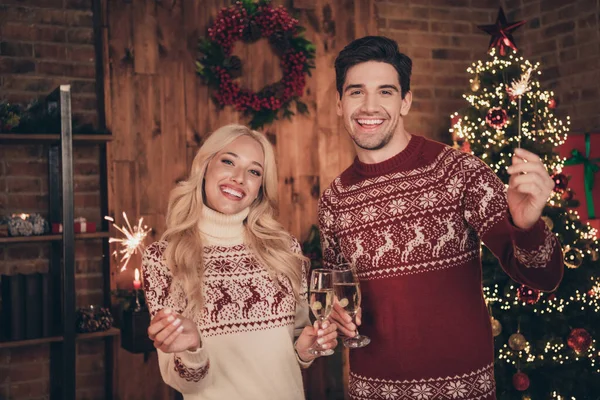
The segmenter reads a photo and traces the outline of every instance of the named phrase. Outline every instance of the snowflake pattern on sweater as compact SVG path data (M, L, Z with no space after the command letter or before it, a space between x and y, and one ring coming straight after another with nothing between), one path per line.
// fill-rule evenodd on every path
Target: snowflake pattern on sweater
M369 378L352 373L349 377L349 387L355 398L362 400L385 400L406 399L425 400L445 398L478 400L487 398L494 387L493 365L489 365L488 367L463 375L437 379L427 379L404 381L397 381Z
M379 164L364 164L357 160L324 191L319 203L319 221L325 267L335 268L337 264L349 261L357 268L363 296L363 324L359 331L371 337L371 344L363 349L353 349L350 353L350 394L353 399L438 400L460 399L472 400L495 399L495 384L493 378L493 344L489 317L482 294L480 247L482 240L498 258L507 274L519 283L544 290L553 290L562 278L562 256L556 238L541 221L526 232L512 226L509 218L505 186L486 164L475 157L422 137L413 136L403 152Z

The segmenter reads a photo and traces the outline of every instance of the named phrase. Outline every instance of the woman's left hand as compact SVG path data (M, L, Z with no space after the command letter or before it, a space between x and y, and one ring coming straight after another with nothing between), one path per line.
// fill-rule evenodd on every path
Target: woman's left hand
M298 339L296 343L296 350L301 360L308 363L317 357L307 352L309 349L318 345L323 349L334 349L337 345L337 327L335 323L325 320L320 328L317 321L315 321L314 325L305 327Z

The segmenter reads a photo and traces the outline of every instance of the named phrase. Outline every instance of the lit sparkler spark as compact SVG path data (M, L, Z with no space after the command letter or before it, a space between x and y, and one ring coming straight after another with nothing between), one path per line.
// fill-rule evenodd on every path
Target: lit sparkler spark
M113 226L125 236L124 238L109 238L109 243L120 243L121 249L112 253L116 258L120 253L122 256L120 261L125 263L121 268L121 272L125 270L128 263L132 256L138 252L142 253L142 246L145 239L152 229L145 225L142 226L143 218L140 218L137 225L132 228L124 211L123 216L126 222L127 226L120 227L114 224L114 218L107 216L104 218L107 220L113 222Z
M518 101L518 147L521 148L521 113L522 115L521 106L521 99L524 94L530 90L529 82L532 68L530 68L526 71L525 71L519 80L514 80L511 85L507 89L507 91L510 96L517 97Z
M507 88L507 92L514 97L519 97L521 96L530 90L529 82L531 73L533 68L529 68L528 70L523 73L519 80L515 80L511 83L510 87Z

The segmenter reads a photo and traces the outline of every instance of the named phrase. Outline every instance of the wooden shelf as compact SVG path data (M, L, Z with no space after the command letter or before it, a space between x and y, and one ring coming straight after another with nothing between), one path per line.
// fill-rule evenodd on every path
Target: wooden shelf
M5 348L13 348L31 346L42 344L57 342L63 342L63 336L53 336L55 337L50 337L26 340L14 341L10 341L0 342L0 349ZM107 337L116 336L120 335L120 329L113 327L106 331L104 331L91 333L79 334L76 335L76 340L81 341Z
M24 133L0 133L0 142L7 142L31 144L36 143L49 143L58 142L60 139L60 134L40 134L30 133L32 134ZM73 142L86 143L104 143L112 140L113 136L110 134L73 134Z
M54 337L50 337L34 339L26 340L12 341L0 342L0 348L12 348L28 346L33 346L35 345L56 342L61 342L64 338L61 336L56 336Z
M120 330L118 328L112 327L109 330L105 331L91 333L79 334L76 336L76 340L90 340L98 338L121 335L120 334Z
M62 240L62 234L53 234L49 235L28 236L6 237L0 237L0 244L19 243L43 242L58 241ZM75 234L75 240L90 240L106 238L110 236L109 232L95 232L93 233L85 233Z

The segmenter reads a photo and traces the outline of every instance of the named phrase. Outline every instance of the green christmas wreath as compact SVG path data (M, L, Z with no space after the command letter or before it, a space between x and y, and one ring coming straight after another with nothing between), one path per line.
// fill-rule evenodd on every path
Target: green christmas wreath
M307 105L300 100L306 84L306 75L310 75L310 70L314 68L315 46L303 36L305 29L298 25L298 20L293 18L283 6L272 7L269 1L262 0L257 2L250 0L244 0L229 7L221 9L212 25L208 30L208 37L201 38L199 42L200 55L196 62L196 71L213 90L213 99L219 107L232 106L250 119L249 125L255 130L278 119L280 114L285 118L291 118L294 114L291 107L294 102L298 113L308 113ZM283 77L280 81L267 86L256 92L242 88L233 80L242 75L242 63L239 57L232 55L233 44L240 39L245 43L252 43L262 38L266 38L275 52L280 58Z

